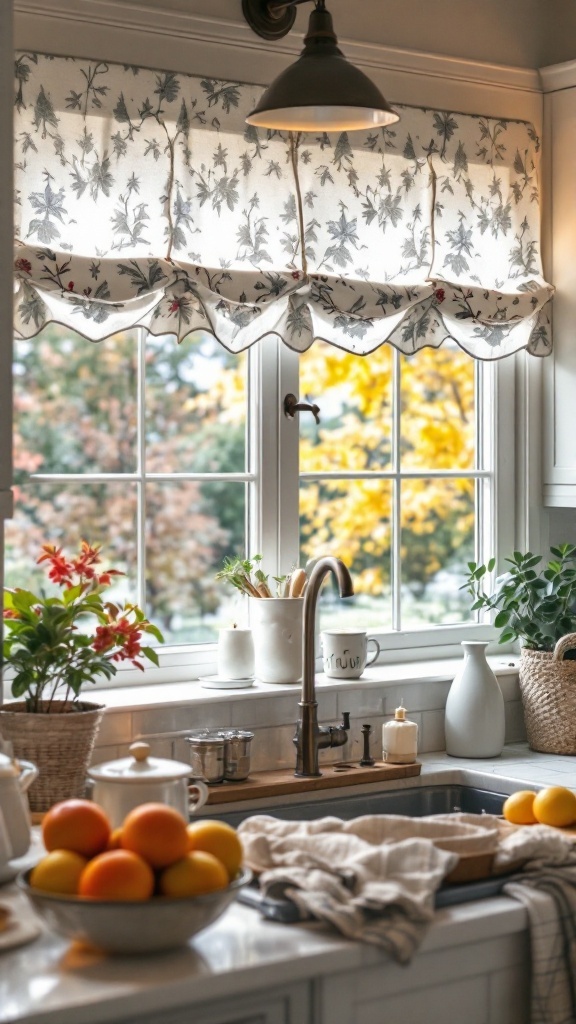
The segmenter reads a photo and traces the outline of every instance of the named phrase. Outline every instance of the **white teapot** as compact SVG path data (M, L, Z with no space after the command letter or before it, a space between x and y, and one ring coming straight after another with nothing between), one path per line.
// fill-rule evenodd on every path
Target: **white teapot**
M189 780L192 770L190 764L173 760L150 757L150 746L144 742L135 742L130 747L130 757L93 766L88 769L88 775L93 783L92 799L102 807L107 814L113 828L120 825L129 811L141 804L151 802L161 802L173 807L185 817L197 812L208 800L208 790L204 783L196 780L189 787ZM196 790L196 799L191 801L190 790Z
M0 809L7 831L7 835L13 858L22 857L29 849L31 837L30 815L26 791L38 776L38 769L31 762L14 760L0 753Z

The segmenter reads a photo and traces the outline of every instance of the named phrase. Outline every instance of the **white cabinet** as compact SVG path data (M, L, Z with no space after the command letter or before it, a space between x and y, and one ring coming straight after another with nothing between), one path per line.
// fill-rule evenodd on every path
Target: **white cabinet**
M466 943L456 948L419 952L410 966L402 967L387 961L378 966L323 978L318 984L321 988L320 1002L322 1015L313 1024L470 1024L529 1024L530 963L528 938L525 932L480 942Z
M311 1017L311 986L307 982L284 987L277 986L274 990L264 990L248 996L241 996L208 1004L196 1004L172 1010L160 1010L156 1013L123 1020L120 1024L317 1024Z
M545 210L549 255L547 271L556 288L553 312L553 355L544 360L544 421L545 425L543 478L545 506L576 507L576 61L542 70L541 74L545 93L544 121L545 189Z

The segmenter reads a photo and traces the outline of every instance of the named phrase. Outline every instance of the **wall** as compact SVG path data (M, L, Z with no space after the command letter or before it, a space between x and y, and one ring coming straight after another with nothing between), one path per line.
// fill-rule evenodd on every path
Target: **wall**
M13 90L12 53L12 15L11 4L0 4L0 97L10 98L10 102L0 102L0 180L2 184L0 191L0 593L3 588L3 551L4 519L10 515L12 506L10 487L12 476L12 428L11 405L12 327L12 263L13 259L12 160L12 94ZM0 705L2 702L2 690L0 686Z
M539 0L481 0L438 0L435 6L412 0L364 0L333 0L332 8L344 50L358 64L365 67L392 100L497 116L527 118L540 125L542 105L537 72L523 69L534 67ZM240 0L155 0L145 4L138 0L53 0L48 6L36 0L15 0L15 40L17 48L104 59L267 84L299 52L307 15L303 8L298 13L297 30L276 44L266 43L253 33L240 15ZM436 55L444 53L451 55L448 61ZM489 64L466 63L483 59Z
M330 0L329 7L334 17L340 39L368 41L374 45L407 49L476 61L533 68L576 56L573 41L576 37L576 4L569 0L438 0L433 4L418 0ZM230 26L243 24L240 0L157 0L97 0L101 19L116 20L119 8L129 12L136 27L150 9L154 9L186 19L192 14L212 25L217 22ZM49 7L54 11L73 7L84 16L83 10L91 6L83 0L53 0ZM44 13L47 7L36 0L15 0L16 12L30 10L38 17ZM310 8L306 5L298 11L295 32L304 32Z
M92 763L98 763L126 756L130 742L138 736L193 729L234 727L251 729L255 735L252 745L251 770L268 770L294 767L295 760L293 740L300 696L300 687L278 686L274 692L247 691L240 696L225 694L211 695L196 683L175 685L163 688L162 706L136 706L131 709L117 707L123 698L119 690L96 694L108 706L100 727ZM381 726L393 718L395 708L402 702L419 728L419 753L445 750L444 712L448 691L458 664L437 662L429 665L429 677L422 681L406 681L392 685L376 681L383 671L376 668L367 670L361 684L343 682L335 686L318 684L319 720L323 723L333 723L341 720L343 710L351 713L350 739L344 747L320 751L320 763L350 759L359 761L363 748L361 728L366 722L372 726L371 753L377 759L381 758ZM517 742L526 739L516 669L507 667L501 656L492 660L505 700L506 742ZM183 739L158 738L149 740L154 755L189 761L189 747Z

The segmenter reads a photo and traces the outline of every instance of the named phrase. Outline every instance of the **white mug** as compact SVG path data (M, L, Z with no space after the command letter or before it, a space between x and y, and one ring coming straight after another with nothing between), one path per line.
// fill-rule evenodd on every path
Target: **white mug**
M344 679L359 678L366 667L374 662L380 653L380 647L378 641L374 638L368 638L365 631L349 629L334 629L321 631L321 640L324 672L327 677ZM373 656L368 660L368 646L371 642L376 647Z

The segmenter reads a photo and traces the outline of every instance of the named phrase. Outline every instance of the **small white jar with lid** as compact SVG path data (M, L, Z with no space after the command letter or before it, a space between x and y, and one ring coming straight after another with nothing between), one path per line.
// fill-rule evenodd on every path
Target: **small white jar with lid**
M406 719L406 710L402 705L395 710L395 716L394 720L386 723L382 728L382 758L385 763L410 764L415 762L417 756L418 728L417 723Z

